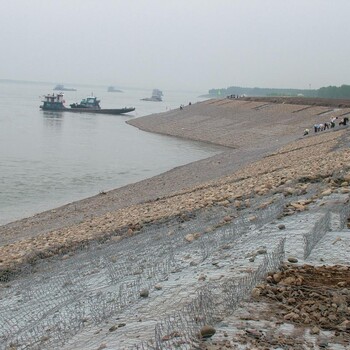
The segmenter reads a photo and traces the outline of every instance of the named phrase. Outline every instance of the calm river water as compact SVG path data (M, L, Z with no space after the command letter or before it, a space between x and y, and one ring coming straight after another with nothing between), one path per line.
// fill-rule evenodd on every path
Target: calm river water
M128 115L118 116L109 115L42 112L39 108L42 95L53 92L53 85L44 84L0 82L0 225L52 208L150 177L180 165L204 158L220 152L220 148L200 143L143 132L125 123L128 119L177 108L182 104L197 102L199 93L191 93L164 91L164 102L146 102L139 99L151 96L151 90L126 90L122 93L108 93L106 87L97 87L75 86L76 92L65 92L66 105L79 101L92 93L100 99L102 108L118 108L132 105L137 109Z

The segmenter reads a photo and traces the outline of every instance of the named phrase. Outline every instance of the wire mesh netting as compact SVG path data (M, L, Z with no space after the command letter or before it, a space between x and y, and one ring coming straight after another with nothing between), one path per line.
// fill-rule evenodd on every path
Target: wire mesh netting
M199 263L218 253L224 245L231 245L240 239L249 231L260 227L280 216L284 208L284 197L276 196L268 206L264 206L258 201L248 209L239 213L233 206L226 208L225 215L239 216L224 225L222 207L190 214L186 220L173 219L167 222L144 227L139 234L119 241L110 239L103 243L97 242L83 245L73 253L41 261L35 266L30 265L24 266L18 276L8 283L3 283L0 289L0 349L60 349L78 334L89 327L97 326L122 313L140 300L140 290L152 288L155 284L166 280L174 273L185 270L188 266L183 257L190 255ZM240 301L248 298L252 289L270 271L276 270L283 260L285 239L281 238L265 256L262 262L250 273L238 278L229 276L220 282L207 282L204 286L194 292L188 302L181 303L181 309L160 316L152 325L153 330L151 339L124 347L135 349L168 349L172 348L189 349L198 342L198 331L202 325L215 323L218 318L233 312ZM303 255L308 256L313 248L329 228L330 215L326 213L315 225L312 231L304 235L305 250ZM198 233L198 237L189 244L185 237L189 234Z

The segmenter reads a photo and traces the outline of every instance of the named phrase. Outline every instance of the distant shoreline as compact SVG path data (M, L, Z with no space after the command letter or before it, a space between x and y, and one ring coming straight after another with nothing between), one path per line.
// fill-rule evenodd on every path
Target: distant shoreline
M292 97L285 96L285 97L280 96L262 97L256 96L248 97L240 97L236 99L238 100L249 101L262 102L282 104L291 104L304 105L317 106L346 108L350 108L350 99L321 98L299 97L296 96ZM224 95L220 96L209 94L199 96L200 98L215 99L224 99L228 97Z

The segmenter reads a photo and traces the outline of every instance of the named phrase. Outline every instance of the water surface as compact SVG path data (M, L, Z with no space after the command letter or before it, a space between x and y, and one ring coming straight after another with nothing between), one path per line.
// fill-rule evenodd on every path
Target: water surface
M151 96L151 90L126 90L122 93L107 93L107 87L88 87L76 86L78 91L64 93L67 104L79 101L92 93L100 99L102 108L118 108L132 105L137 109L130 114L121 116L60 112L44 112L39 109L42 94L52 93L53 84L6 83L1 82L0 90L0 225L5 223L84 198L156 175L175 167L210 156L221 151L220 147L144 132L125 123L132 118L177 108L181 104L198 101L198 93L164 91L164 102L147 102L139 99Z

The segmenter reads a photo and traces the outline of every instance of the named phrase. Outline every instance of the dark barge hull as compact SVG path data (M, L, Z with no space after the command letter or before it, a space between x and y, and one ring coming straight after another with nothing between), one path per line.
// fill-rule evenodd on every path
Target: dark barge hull
M63 111L75 112L90 113L103 114L107 114L118 115L127 113L131 112L135 110L135 108L131 108L113 109L100 109L82 108L68 108Z
M67 112L84 113L103 114L118 115L127 113L131 112L135 110L135 108L131 108L111 109L101 109L81 108L62 108L58 109L48 108L42 108L41 106L42 110L51 111L62 111Z

